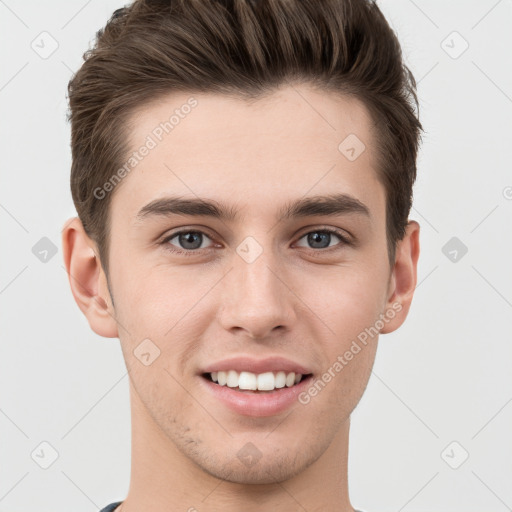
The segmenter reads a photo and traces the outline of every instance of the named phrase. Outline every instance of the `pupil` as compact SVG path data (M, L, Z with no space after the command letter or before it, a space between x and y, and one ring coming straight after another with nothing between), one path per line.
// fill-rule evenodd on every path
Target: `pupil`
M201 234L197 232L187 232L189 233L181 234L179 237L180 244L181 244L187 249L195 249L200 248L201 244ZM194 245L194 238L196 239L195 242L197 246L187 246L187 244L192 243L190 244ZM198 245L197 241L199 241Z
M318 248L317 243L321 243L323 238L323 242L327 241L327 245L319 248L324 248L329 246L330 238L330 233L326 233L314 232L316 233L309 234L308 237L308 243L310 243L313 247Z

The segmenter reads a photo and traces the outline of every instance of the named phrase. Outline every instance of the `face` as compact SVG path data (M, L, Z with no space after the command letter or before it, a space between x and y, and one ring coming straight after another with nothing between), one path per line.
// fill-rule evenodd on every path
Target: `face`
M384 186L377 180L372 122L364 106L357 101L297 86L282 89L253 104L214 94L174 94L139 110L132 116L130 142L134 151L147 143L149 134L156 144L116 188L111 202L110 285L123 353L130 372L132 396L141 425L150 423L164 442L211 475L238 483L264 483L290 478L309 466L325 453L361 398L372 370L378 336L360 337L388 314L391 276L386 244ZM194 96L196 102L168 133L155 129ZM191 204L202 199L203 209ZM262 390L239 389L261 385Z

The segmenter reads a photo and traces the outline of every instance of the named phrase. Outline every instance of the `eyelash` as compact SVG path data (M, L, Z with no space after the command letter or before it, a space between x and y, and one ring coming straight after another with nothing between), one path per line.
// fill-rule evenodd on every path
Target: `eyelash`
M203 231L199 230L188 229L175 232L164 238L160 243L167 250L174 254L188 256L195 256L203 250L212 250L212 248L188 250L176 248L177 247L169 245L169 241L181 234L196 233L204 235L211 239L209 235ZM305 248L316 253L329 253L334 250L338 250L345 246L350 246L354 244L340 231L332 228L324 228L320 229L315 229L302 234L299 240L312 233L328 233L333 234L339 237L341 241L340 243L332 247L316 249L314 248Z

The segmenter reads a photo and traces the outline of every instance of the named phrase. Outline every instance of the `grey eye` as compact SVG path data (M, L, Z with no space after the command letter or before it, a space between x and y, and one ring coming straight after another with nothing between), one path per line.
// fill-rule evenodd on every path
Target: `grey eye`
M184 232L177 233L168 239L168 243L169 242L176 238L178 239L178 249L193 250L201 249L203 244L203 238L209 238L204 233L197 231L182 231Z
M329 231L323 230L316 230L318 231L313 231L304 235L300 240L306 238L307 244L310 244L310 248L319 249L327 248L331 246L332 238L333 235L341 241L343 241L340 235Z

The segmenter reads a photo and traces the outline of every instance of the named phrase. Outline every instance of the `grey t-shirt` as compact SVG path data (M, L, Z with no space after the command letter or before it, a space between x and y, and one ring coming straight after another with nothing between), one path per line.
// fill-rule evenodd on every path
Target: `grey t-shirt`
M122 502L123 501L119 501L111 504L101 510L100 512L113 512L117 506L118 507Z
M109 505L101 510L100 512L112 512L116 509L115 508L119 506L122 502L120 501L121 502L116 502ZM355 510L355 512L361 512L363 511L359 511Z

